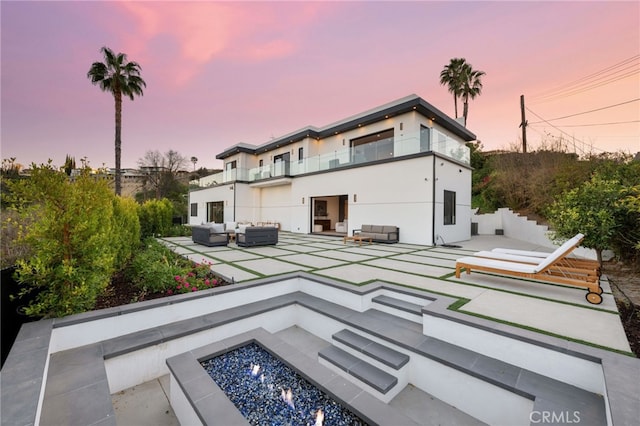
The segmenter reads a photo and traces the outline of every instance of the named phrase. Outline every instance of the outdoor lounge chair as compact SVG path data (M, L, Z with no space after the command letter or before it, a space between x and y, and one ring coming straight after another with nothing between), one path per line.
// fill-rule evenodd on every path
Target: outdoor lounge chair
M490 251L482 251L474 253L474 256L500 260L534 264L539 264L547 258L557 253L542 252L500 248L495 248ZM598 261L573 257L568 256L575 248L577 248L584 237L582 234L578 234L556 250L559 253L563 253L565 248L569 250L557 260L556 264L563 267L582 269L593 273L600 277L600 265Z
M582 234L578 234L537 263L534 257L529 256L530 261L515 260L515 258L523 256L505 254L501 256L510 256L511 260L474 256L464 257L456 260L456 278L460 278L461 271L463 267L468 275L472 269L502 275L518 277L550 282L560 284L587 288L586 300L593 304L598 304L602 303L601 289L597 271L592 268L573 267L566 263L566 256L578 246L584 237Z

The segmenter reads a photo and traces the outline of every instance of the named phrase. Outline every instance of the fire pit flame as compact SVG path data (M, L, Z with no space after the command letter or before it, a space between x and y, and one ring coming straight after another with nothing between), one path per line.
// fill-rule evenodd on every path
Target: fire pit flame
M315 423L314 426L323 426L324 416L322 409L318 409L316 413Z
M295 409L295 403L294 405L293 399L292 392L290 388L286 391L282 388L281 389L281 397L283 401L287 403L287 404L291 409Z
M260 365L258 364L251 364L251 374L253 377L257 376L260 370Z

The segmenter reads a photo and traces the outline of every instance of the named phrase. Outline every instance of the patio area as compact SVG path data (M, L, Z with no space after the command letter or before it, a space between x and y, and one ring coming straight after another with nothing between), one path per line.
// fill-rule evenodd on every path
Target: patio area
M499 236L479 236L456 247L435 247L404 244L355 244L333 236L280 233L278 245L249 248L201 246L184 237L161 239L169 248L194 261L211 263L211 270L240 285L155 300L56 320L35 335L30 328L18 345L20 353L33 355L33 374L37 374L44 347L52 354L48 374L45 366L43 417L72 420L77 415L108 420L105 424L132 425L179 425L172 401L176 381L166 373L165 357L198 351L197 346L219 344L261 326L268 328L268 335L304 358L316 360L332 346L333 334L344 327L364 331L412 356L410 378L386 404L387 409L406 415L408 424L484 424L506 419L502 399L480 390L471 391L477 377L493 391L506 388L515 399L521 391L535 396L533 409L526 402L517 418L522 419L522 410L540 410L545 401L576 401L586 411L585 401L575 396L576 389L567 392L565 382L592 391L589 398L604 399L612 418L603 419L604 411L597 411L598 424L616 424L616 419L637 418L637 407L631 408L639 385L628 380L628 373L638 369L637 359L619 353L631 354L606 277L602 281L604 303L592 306L584 298L586 290L477 273L455 279L455 259L495 247L545 251L550 249ZM395 319L379 321L391 308L380 305L369 311L366 293L376 290L383 300L391 289L435 302L411 302L424 308L410 322L397 312ZM431 358L455 368L434 382L436 363L421 371ZM91 396L92 411L78 401L68 406L76 393L80 399L89 398L86 389L94 389L103 396ZM430 386L424 379L440 384L450 382L451 394ZM466 370L459 384L450 374ZM10 407L14 396L3 394L4 405ZM472 392L471 396L455 401L460 392ZM3 375L3 385L11 382L13 375ZM484 417L484 411L490 411L499 417ZM489 400L500 405L488 408ZM463 407L469 401L477 407ZM30 414L25 406L18 411ZM44 339L51 332L51 343ZM425 338L433 343L424 347ZM353 296L360 301L348 303ZM495 361L503 366L496 370Z
M429 247L404 244L344 244L342 238L320 234L305 235L281 232L277 246L261 247L244 249L232 244L226 247L207 247L195 244L187 237L166 238L161 240L175 251L196 262L210 262L212 270L236 282L243 282L298 271L303 271L357 285L380 280L468 300L458 311L568 339L585 342L609 349L631 352L606 277L601 282L604 292L602 305L594 306L584 299L585 290L476 273L469 276L465 275L459 280L454 277L455 259L478 251L501 247L525 250L546 251L550 249L502 236L475 236L471 240L458 244L462 248ZM168 375L158 380L120 392L113 399L118 424L129 425L153 424L170 426L179 424L169 403ZM390 404L422 424L442 424L475 425L484 423L409 384ZM292 327L276 333L283 340L314 358L329 343L298 327ZM146 412L157 414L150 418ZM141 405L149 410L139 410Z
M242 248L232 243L225 247L208 247L193 243L189 237L166 238L161 240L178 253L196 262L210 262L213 271L235 282L242 282L294 272L301 271L351 284L358 285L378 280L467 300L457 311L576 341L625 352L631 352L606 276L601 279L603 302L594 306L585 299L586 289L498 276L475 272L470 275L463 274L460 280L455 278L455 259L483 250L490 250L497 247L547 252L551 249L502 236L474 236L471 240L457 244L460 248L435 247L406 244L344 244L342 238L320 235L310 235L281 232L277 246Z

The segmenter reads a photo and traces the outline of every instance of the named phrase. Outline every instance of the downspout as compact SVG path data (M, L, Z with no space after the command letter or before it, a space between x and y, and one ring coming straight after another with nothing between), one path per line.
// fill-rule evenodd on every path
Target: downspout
M436 247L435 226L436 199L436 158L435 154L432 154L433 160L433 167L432 174L433 172L432 181L432 245Z
M237 184L237 180L236 180L233 185L234 196L233 199L233 220L235 223L236 219L236 198Z

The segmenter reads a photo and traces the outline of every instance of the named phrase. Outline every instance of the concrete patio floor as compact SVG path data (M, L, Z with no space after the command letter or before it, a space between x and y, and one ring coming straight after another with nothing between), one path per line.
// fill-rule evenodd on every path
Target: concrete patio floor
M213 271L235 281L240 282L297 271L303 271L357 285L376 280L380 280L468 300L458 311L539 331L557 336L616 350L631 352L609 284L605 277L601 280L603 301L600 305L592 305L585 299L586 289L504 277L474 272L456 279L454 275L456 259L480 251L500 247L548 252L552 249L501 236L474 236L471 240L457 243L461 248L436 247L407 244L344 244L341 238L281 232L277 246L242 248L232 243L225 247L208 247L193 243L189 237L166 238L161 240L175 251L196 262L210 262Z
M535 330L562 338L578 341L620 351L631 352L619 317L616 305L606 278L601 281L604 302L600 305L592 305L585 300L586 289L568 287L475 273L456 279L454 275L456 259L478 251L501 247L527 250L548 251L551 249L500 236L475 236L469 241L456 244L461 248L432 247L407 244L343 244L342 239L330 236L297 234L280 232L278 246L242 248L232 243L225 247L208 247L195 244L187 237L166 238L161 240L175 251L197 262L209 262L213 271L237 282L241 282L296 271L304 271L357 285L374 280L381 280L469 300L458 311ZM113 400L118 425L174 425L178 424L166 396L168 389L166 377L114 394ZM481 424L477 420L409 385L390 403L423 424ZM290 344L307 348L313 358L326 342L295 327L277 333Z

